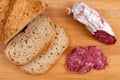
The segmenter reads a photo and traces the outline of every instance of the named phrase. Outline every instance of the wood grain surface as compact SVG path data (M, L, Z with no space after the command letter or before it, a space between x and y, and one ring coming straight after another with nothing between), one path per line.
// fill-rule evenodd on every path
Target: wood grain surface
M44 14L51 17L54 22L55 23L61 26L65 29L68 36L69 36L70 42L69 47L66 51L52 68L47 72L41 75L33 75L27 74L19 70L17 66L16 66L7 59L6 58L4 54L5 53L0 53L0 80L120 80L120 40L120 0L43 0L44 2L48 4L48 8L46 10L43 14ZM67 12L66 8L71 7L76 2L81 2L79 1L87 3L90 6L98 11L109 23L112 27L116 35L118 40L116 44L114 45L107 45L100 42L93 37L87 30L84 26L73 19L72 15L68 15ZM100 71L96 70L92 70L91 72L84 74L80 74L71 72L66 69L65 64L66 56L75 46L84 46L82 47L89 46L99 46L107 57L109 62L109 66L105 69Z

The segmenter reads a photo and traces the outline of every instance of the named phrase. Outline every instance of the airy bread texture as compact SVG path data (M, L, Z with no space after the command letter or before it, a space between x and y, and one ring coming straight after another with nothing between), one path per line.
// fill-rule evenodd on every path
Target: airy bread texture
M7 17L8 19L8 16L12 8L13 3L14 5L15 0L0 0L0 38L1 36L3 32L2 33Z
M34 18L39 14L45 9L45 4L43 3L39 0L15 0L15 3L14 3L12 11L11 11L4 27L1 39L6 45L8 42L9 41L19 32Z
M49 47L53 40L55 35L54 26L52 23L52 20L51 22L50 18L43 16L37 16L35 19L30 22L26 28L12 39L8 44L5 50L5 52L9 60L10 60L16 64L18 65L22 65L27 63L33 59L41 55L46 51L47 51L48 47Z
M68 42L68 38L65 33L64 29L60 28L62 27L56 26L55 27L55 31L56 33L55 38L52 44L47 51L48 52L46 52L41 56L40 56L34 60L33 60L27 64L24 65L20 67L20 69L28 73L33 74L40 74L45 72L49 70L47 69L50 69L54 63L55 63L58 58L60 58L60 57L68 46L69 40Z

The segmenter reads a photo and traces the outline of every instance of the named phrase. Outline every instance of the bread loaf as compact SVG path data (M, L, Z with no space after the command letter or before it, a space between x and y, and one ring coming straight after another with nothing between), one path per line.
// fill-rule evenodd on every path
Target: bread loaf
M39 0L15 0L15 3L14 3L12 11L11 11L4 27L3 32L1 39L6 45L8 42L9 41L19 32L34 18L39 14L45 9L45 4L43 3Z

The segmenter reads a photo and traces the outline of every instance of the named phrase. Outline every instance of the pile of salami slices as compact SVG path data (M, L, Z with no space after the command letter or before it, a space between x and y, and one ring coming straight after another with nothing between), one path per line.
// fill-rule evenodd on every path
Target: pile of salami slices
M92 68L99 70L104 69L108 64L106 56L105 56L99 47L91 46L89 46L85 48L78 46L80 47L75 48L69 55L68 53L67 62L67 68L71 71L83 73L89 72Z

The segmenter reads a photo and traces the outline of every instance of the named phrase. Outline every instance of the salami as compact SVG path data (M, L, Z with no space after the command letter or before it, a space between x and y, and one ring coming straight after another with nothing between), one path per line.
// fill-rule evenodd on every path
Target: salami
M68 55L67 60L67 66L70 71L72 71L79 72L80 68L82 68L85 63L84 64L85 58L85 49L82 47L78 47L76 48Z
M97 30L94 34L94 35L98 40L107 44L113 44L117 41L116 40L115 36L113 36L102 30Z
M99 70L104 69L108 64L106 56L105 56L99 47L93 46L89 46L85 48L78 46L80 47L75 48L69 55L68 53L67 60L66 64L67 62L67 67L70 71L82 73L86 73L90 71L91 71L92 68Z
M107 58L103 53L99 47L96 47L95 53L97 53L92 56L94 59L94 67L92 68L99 70L103 69L108 65ZM91 48L92 48L92 47L91 46ZM93 48L94 48L94 47L93 46Z
M91 8L87 5L85 3L79 2L77 3L72 7L71 11L73 14L74 19L87 26L85 27L91 32L94 37L95 35L95 38L102 42L106 44L115 44L115 43L117 40L114 33L112 29L105 19L101 17L101 16L98 12Z

